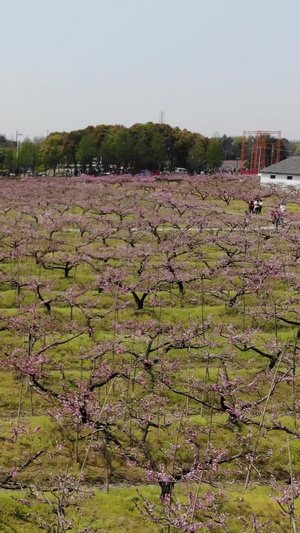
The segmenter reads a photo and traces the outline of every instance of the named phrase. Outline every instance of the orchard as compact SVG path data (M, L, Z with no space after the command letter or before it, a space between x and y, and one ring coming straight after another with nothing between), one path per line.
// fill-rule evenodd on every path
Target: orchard
M1 384L0 531L35 532L209 532L298 532L300 457L299 399L300 313L300 189L260 186L257 177L216 176L124 176L67 178L33 178L1 181L0 218L0 354ZM249 214L249 201L262 199L262 212ZM276 224L272 215L282 203L287 209Z

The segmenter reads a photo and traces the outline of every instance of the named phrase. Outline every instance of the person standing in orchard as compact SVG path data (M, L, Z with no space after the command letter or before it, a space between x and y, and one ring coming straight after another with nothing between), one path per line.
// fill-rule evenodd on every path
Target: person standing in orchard
M281 224L283 223L285 214L286 212L286 207L284 203L282 202L279 207L279 220Z

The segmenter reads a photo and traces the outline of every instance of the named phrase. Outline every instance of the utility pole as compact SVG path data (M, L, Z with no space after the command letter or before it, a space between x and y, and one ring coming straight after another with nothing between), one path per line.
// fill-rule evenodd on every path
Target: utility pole
M20 146L19 145L19 137L22 136L22 133L19 133L17 130L16 133L16 161L18 166L19 150Z

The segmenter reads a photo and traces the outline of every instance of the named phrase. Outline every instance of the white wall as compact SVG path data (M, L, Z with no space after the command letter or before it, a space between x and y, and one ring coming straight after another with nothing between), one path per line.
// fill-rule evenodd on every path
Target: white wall
M300 187L300 175L293 175L293 179L287 179L287 175L281 174L271 173L273 174L267 173L265 173L261 172L260 176L260 180L261 184L282 184L288 186L292 186L299 185ZM271 179L270 175L275 175L275 179Z

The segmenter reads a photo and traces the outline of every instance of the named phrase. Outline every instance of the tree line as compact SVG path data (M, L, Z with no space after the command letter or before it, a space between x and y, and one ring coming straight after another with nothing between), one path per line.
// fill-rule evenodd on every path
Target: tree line
M209 172L221 166L224 160L236 161L236 168L238 168L241 155L242 137L220 136L216 135L211 138L190 131L186 129L174 128L167 124L149 122L145 124L135 124L128 128L122 125L99 125L69 132L54 132L45 138L24 139L22 143L7 140L4 135L0 135L0 173L4 175L25 173L29 171L34 174L51 170L54 175L60 169L72 174L87 173L100 174L111 170L115 173L130 172L134 174L146 169L153 171L162 170L173 170L177 167L182 167L193 173ZM295 153L298 147L297 143L283 139L281 151L281 160ZM270 137L268 142L270 155L276 139ZM247 153L246 157L250 159L251 155Z

